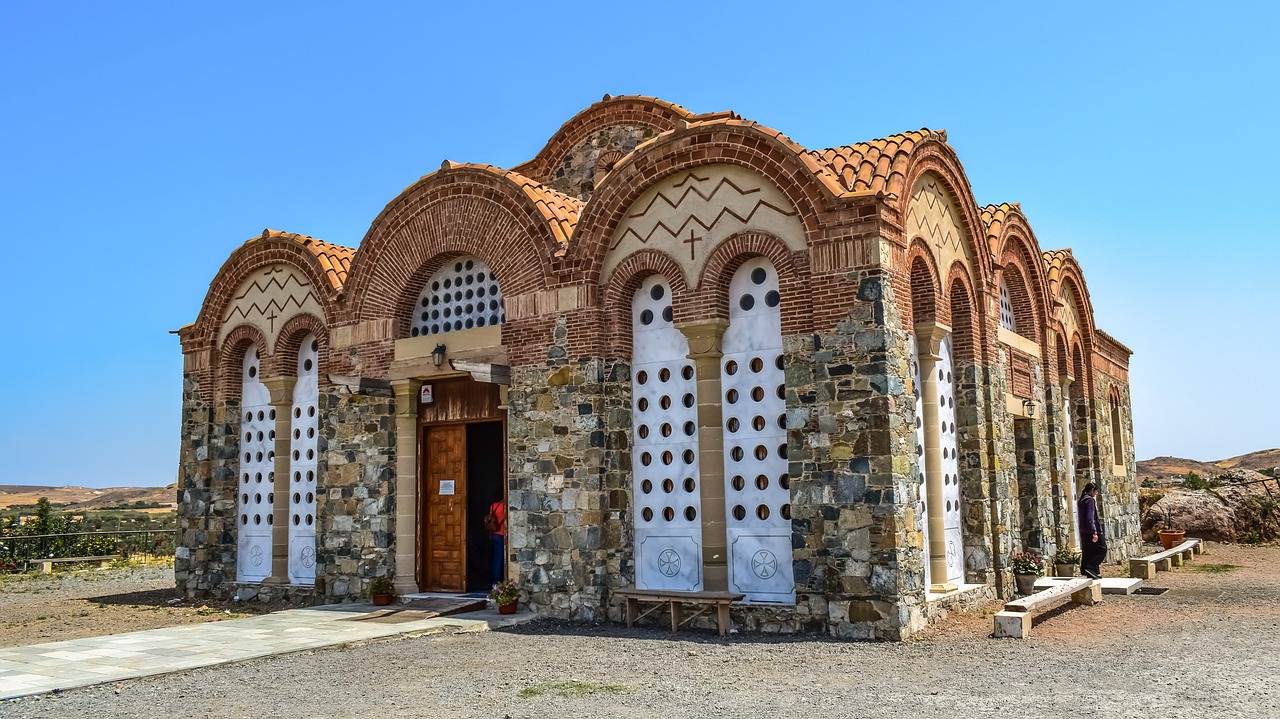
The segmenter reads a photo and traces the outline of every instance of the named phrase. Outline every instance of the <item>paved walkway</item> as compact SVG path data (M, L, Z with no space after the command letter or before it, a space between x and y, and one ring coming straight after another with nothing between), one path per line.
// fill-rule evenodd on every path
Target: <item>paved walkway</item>
M397 622L351 620L374 611L372 605L346 604L283 611L255 617L10 648L0 648L0 699L4 699L247 660L262 657L398 635L415 635L446 631L481 631L528 622L537 616L528 612L503 617L493 610Z

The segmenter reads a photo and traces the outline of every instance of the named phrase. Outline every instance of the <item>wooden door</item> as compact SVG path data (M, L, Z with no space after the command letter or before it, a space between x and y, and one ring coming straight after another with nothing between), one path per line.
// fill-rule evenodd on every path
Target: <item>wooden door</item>
M424 546L420 547L421 567L420 573L421 587L424 591L440 591L463 592L466 588L466 429L464 425L440 426L425 429L425 455L424 482L420 489L424 507L419 516L426 519L420 535Z

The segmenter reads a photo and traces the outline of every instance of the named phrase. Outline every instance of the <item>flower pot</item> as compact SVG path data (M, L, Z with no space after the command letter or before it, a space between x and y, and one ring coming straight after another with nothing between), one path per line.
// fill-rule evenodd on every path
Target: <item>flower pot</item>
M1171 549L1184 541L1185 534L1185 530L1160 530L1159 535L1161 543L1164 549Z
M500 614L505 615L516 614L518 607L518 602L515 601L507 603L499 604L498 609Z
M1054 563L1054 576L1059 577L1071 577L1075 576L1076 564L1058 564Z
M392 595L388 594L376 594L372 596L372 603L376 606L389 606L392 602Z
M1015 580L1017 593L1021 595L1029 595L1035 593L1034 584L1039 575L1031 574L1015 574Z

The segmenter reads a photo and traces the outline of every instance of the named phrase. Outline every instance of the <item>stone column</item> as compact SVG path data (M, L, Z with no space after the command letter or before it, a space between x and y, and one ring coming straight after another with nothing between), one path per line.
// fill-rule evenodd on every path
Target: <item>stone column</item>
M274 477L272 485L272 560L270 576L263 582L269 584L288 584L290 580L288 570L288 550L291 438L291 418L293 406L293 390L297 382L297 377L282 376L262 379L270 395L270 405L275 412Z
M414 593L418 591L417 576L417 523L418 419L419 395L423 382L418 378L391 381L396 403L396 448L395 470L396 474L394 586L398 594Z
M1065 545L1078 550L1078 534L1076 530L1075 503L1081 484L1077 471L1076 454L1075 446L1079 441L1074 423L1074 399L1070 390L1076 379L1065 374L1061 379L1061 400L1060 405L1063 409L1062 426L1061 434L1063 439L1064 455L1064 470L1060 478L1059 492L1063 499L1063 516L1065 520Z
M947 581L946 544L943 513L940 499L943 495L941 441L941 433L939 427L937 366L941 359L941 342L951 331L950 327L934 322L925 322L914 325L920 365L923 422L924 430L924 455L926 475L926 495L929 548L930 576L933 581L928 591L938 593L957 590L956 584Z
M727 320L714 319L680 324L676 327L686 336L690 350L688 356L695 364L698 404L697 415L704 589L708 591L727 591L727 536L725 494L723 424L721 379L722 339L728 325Z

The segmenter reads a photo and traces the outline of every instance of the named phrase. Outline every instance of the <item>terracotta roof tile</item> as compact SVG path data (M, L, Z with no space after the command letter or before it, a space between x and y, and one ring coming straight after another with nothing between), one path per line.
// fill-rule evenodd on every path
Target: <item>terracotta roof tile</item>
M562 246L567 244L576 226L584 202L539 183L519 173L488 164L460 163L447 163L448 167L476 169L504 177L519 186L527 197L531 199L549 225L557 243Z
M346 280L356 250L307 236L289 232L267 229L263 233L260 239L274 238L294 241L302 245L315 256L323 269L333 290L341 290Z
M1068 259L1074 259L1070 248L1046 251L1042 255L1045 265L1051 296L1057 297L1063 267Z
M997 238L1010 213L1021 212L1020 205L1016 203L1002 203L997 205L991 204L980 209L981 220L986 228L988 238Z
M904 192L905 175L911 152L915 146L928 139L946 140L945 131L934 131L926 128L915 131L903 133L852 145L812 151L807 153L835 176L844 190L850 192L880 192L900 198Z

